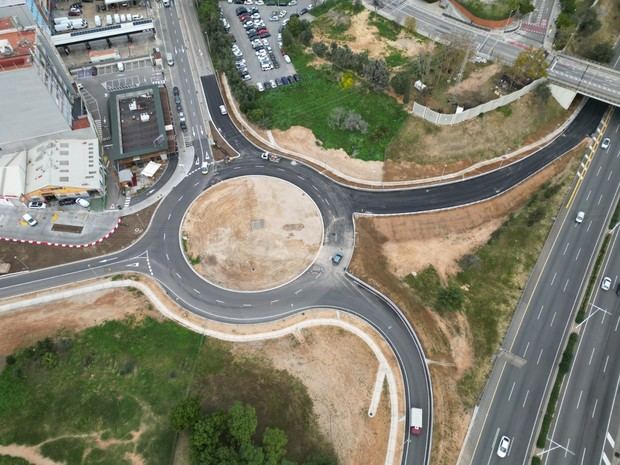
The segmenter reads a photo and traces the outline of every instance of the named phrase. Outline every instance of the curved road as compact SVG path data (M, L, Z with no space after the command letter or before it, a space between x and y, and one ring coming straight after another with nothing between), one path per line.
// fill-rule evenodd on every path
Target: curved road
M342 309L360 316L380 331L396 352L405 380L405 407L416 406L424 408L424 436L406 442L402 464L428 464L430 460L432 408L431 385L423 353L410 326L395 307L348 278L344 272L354 246L353 213L358 212L389 214L425 211L453 207L490 198L514 186L541 169L596 128L606 106L594 101L588 103L565 133L544 149L529 157L497 171L463 181L419 189L373 192L354 189L337 184L303 164L283 160L279 163L265 162L258 157L260 150L243 137L227 116L221 116L217 108L222 102L214 75L201 78L211 114L223 135L242 155L239 159L204 177L195 169L161 201L148 229L141 239L123 251L100 257L42 270L0 278L0 299L114 273L135 271L148 274L158 281L173 299L192 312L221 321L233 323L252 323L276 319L314 307L328 307ZM236 293L213 286L198 276L188 264L179 244L181 223L186 210L199 193L221 180L250 174L273 176L291 182L305 191L317 204L323 216L326 231L323 247L314 266L293 282L280 288L258 293ZM345 253L345 262L336 267L331 264L330 257L336 250Z

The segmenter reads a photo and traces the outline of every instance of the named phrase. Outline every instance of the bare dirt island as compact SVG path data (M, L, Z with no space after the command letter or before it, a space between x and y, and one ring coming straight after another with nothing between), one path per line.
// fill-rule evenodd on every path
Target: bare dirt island
M210 282L225 288L246 291L259 291L283 285L305 271L313 262L321 246L323 237L323 222L317 206L308 195L294 185L280 179L263 176L247 176L220 183L204 192L189 209L183 226L184 246L189 259L198 273Z

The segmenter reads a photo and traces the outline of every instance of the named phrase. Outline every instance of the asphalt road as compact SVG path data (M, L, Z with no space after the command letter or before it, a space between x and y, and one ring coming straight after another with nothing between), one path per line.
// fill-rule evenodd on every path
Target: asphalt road
M499 353L481 403L483 407L474 421L472 439L465 445L463 462L474 465L505 464L527 464L536 439L535 434L547 394L552 385L556 368L579 302L578 298L587 281L588 271L594 262L596 251L618 197L620 174L620 140L615 140L609 151L599 150L593 158L592 163L574 200L567 208L563 206L548 240L548 249L541 254L544 259L531 276ZM508 458L500 459L496 454L498 440L504 434L513 440ZM562 426L583 433L583 424L573 418L562 420ZM620 126L620 116L614 116L607 132L614 135ZM598 382L593 371L590 376L579 374L581 381ZM575 218L578 211L585 211L585 221L577 225Z

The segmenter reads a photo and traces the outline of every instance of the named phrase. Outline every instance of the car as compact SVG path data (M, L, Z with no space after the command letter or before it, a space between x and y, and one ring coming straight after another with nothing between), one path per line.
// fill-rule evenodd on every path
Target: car
M273 22L279 21L279 19L280 19L278 15L273 15L269 17L269 20Z
M285 54L283 57L285 62L289 64L291 63L291 60L289 56Z
M262 31L257 34L259 38L267 38L271 36L269 32L267 31Z
M310 4L307 6L307 10L309 11L313 8L312 4Z
M248 11L246 7L240 6L241 7L237 7L235 11L238 16L244 13L247 13Z
M616 287L615 294L616 292L616 295L620 296L620 282L619 282Z
M178 104L177 102L176 107L177 112L182 112L182 106L179 102Z
M242 79L245 81L250 80L252 79L250 74L248 73L242 75Z
M287 81L286 77L281 77L278 82L279 84L283 86L288 85L288 79Z
M576 223L581 224L583 221L585 217L585 212L583 211L579 211L575 219Z
M497 452L497 456L501 458L505 458L507 455L509 451L511 440L506 436L502 436L499 442Z
M219 108L221 115L227 115L227 110L225 106L224 105L220 105Z
M255 4L258 5L264 5L264 1L262 0L255 0Z
M255 13L251 15L251 18L257 20L261 18L261 17L260 13Z
M608 149L610 145L611 140L609 139L611 138L604 138L601 144L601 148L604 150Z
M265 160L269 160L269 152L262 152L260 156L261 158L261 159Z
M289 6L293 6L297 5L297 1L295 0L290 0L288 4Z
M308 13L308 12L307 8L302 8L300 11L299 15L303 15L307 13Z
M135 21L139 20L144 19L144 16L140 15L132 15L131 19L133 20L131 21Z
M205 175L208 174L209 170L209 164L207 161L203 161L201 165L201 174Z
M299 82L301 80L299 76L297 74L293 74L292 76L295 82Z
M337 253L331 257L331 260L334 265L338 265L342 260L343 258L343 254L341 253Z
M270 83L271 88L276 89L274 88L278 88L277 87L276 81L272 79L272 80L269 81Z
M180 93L179 88L176 86L174 86L173 89L173 95L178 96Z
M604 291L608 291L611 287L612 280L608 277L604 277L601 283L601 289Z
M84 198L76 198L75 203L80 206L84 208L89 208L91 204L90 205L90 201Z
M37 220L32 217L31 215L26 213L22 216L22 220L24 220L29 226L33 227L37 225L38 224Z
M278 13L280 18L284 18L287 14L287 11L286 10L282 10Z
M263 92L265 89L264 85L262 84L264 83L258 82L257 82L256 86L258 91L261 92Z
M28 208L37 209L45 209L47 206L46 202L34 200L33 201L29 201L28 206Z
M60 207L61 206L72 205L76 203L76 199L74 198L62 198L63 199L59 199L58 203Z

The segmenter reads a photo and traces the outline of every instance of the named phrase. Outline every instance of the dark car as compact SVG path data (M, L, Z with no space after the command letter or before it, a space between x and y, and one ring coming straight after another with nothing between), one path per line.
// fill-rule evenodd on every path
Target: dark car
M244 13L246 13L249 11L244 7L242 6L235 9L236 13L238 16Z
M175 95L175 103L179 105L181 104L181 100L179 95Z
M616 289L615 293L616 291L616 295L620 296L620 281L617 285Z
M185 131L187 128L186 122L184 121L180 121L180 125L181 129Z
M182 112L182 107L181 103L177 103L176 106L177 112Z
M271 34L267 31L263 31L257 34L261 38L266 38L271 37Z
M293 77L294 76L289 75L288 77L287 75L287 79L289 83L290 84L291 84L295 83L295 81Z
M179 88L176 86L174 86L173 89L173 95L178 96L180 93Z
M343 257L344 256L340 253L338 253L331 257L331 260L334 265L338 265L341 261Z
M282 85L288 85L288 79L287 81L286 77L282 77L281 79L280 77L279 84Z
M299 82L301 79L297 74L293 74L293 76L292 76L295 81L295 82Z
M72 205L76 203L76 199L74 198L62 198L64 199L59 199L58 204L60 205L58 206Z

